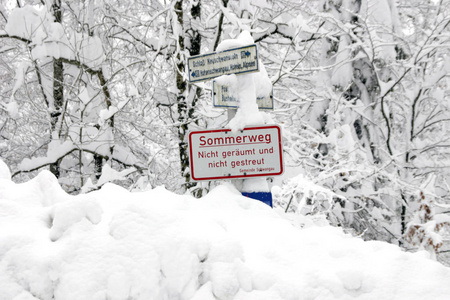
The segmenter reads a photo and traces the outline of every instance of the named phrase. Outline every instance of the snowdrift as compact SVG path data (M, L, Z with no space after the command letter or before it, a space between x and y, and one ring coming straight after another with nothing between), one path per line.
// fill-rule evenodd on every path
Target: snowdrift
M320 226L311 221L303 228L294 225L262 203L243 197L230 186L222 185L201 199L174 194L161 187L147 192L131 193L113 184L107 184L100 191L78 196L70 196L62 191L53 175L45 171L27 183L17 185L11 181L5 165L0 163L0 300L46 300L143 299L147 300L182 299L206 300L221 299L251 300L304 299L372 299L439 300L450 299L450 269L430 260L422 253L415 254L405 253L395 246L380 242L366 242L345 234L339 229L324 224Z

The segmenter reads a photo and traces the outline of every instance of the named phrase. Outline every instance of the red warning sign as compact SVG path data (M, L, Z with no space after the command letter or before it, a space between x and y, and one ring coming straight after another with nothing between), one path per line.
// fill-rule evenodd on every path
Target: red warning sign
M270 176L281 175L283 172L283 167L281 137L281 131L279 126L271 125L270 126L248 127L241 131L234 133L229 129L223 129L191 132L189 135L189 145L191 176L193 180L210 180L264 176Z

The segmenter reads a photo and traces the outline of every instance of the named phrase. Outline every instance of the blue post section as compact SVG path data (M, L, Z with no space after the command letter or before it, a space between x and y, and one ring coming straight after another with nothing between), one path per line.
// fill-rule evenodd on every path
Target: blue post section
M242 195L250 198L258 200L270 206L271 207L273 207L272 202L272 196L271 192L242 192Z

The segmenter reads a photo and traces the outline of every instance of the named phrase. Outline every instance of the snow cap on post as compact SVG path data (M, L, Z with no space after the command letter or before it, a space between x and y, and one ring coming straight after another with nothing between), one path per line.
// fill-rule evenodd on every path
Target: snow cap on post
M224 75L216 78L216 83L223 85L228 85L233 89L239 100L239 107L236 114L233 119L230 119L229 126L233 132L241 130L246 126L267 124L269 120L267 115L259 111L256 100L257 96L270 93L272 89L272 84L263 65L258 61L260 71L257 73L234 75ZM255 43L254 40L248 31L244 31L235 39L230 39L222 41L217 48L218 52L234 48L247 46Z

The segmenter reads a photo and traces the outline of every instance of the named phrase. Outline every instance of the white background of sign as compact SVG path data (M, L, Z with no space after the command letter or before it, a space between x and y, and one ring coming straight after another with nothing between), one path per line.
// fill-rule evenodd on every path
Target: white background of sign
M281 131L279 127L275 125L269 125L271 126L249 127L237 133L233 133L228 129L223 129L191 132L189 135L189 143L191 170L191 175L194 180L208 180L232 178L243 178L261 176L268 176L281 175L283 171L283 167L281 141Z
M225 107L238 108L239 106L238 97L237 93L232 93L232 87L221 85L214 81L213 82L213 105L216 107ZM273 92L272 92L264 97L257 97L256 101L259 109L273 110Z

